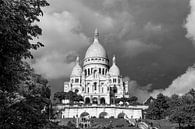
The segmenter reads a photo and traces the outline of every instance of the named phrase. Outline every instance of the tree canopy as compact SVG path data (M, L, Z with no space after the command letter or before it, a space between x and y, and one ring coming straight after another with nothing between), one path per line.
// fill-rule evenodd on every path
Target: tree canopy
M60 104L64 98L65 99L69 100L72 105L75 101L76 102L83 101L83 97L82 96L77 94L77 92L70 91L68 92L56 92L54 95L54 100L56 100L56 99L60 101Z
M181 128L181 126L189 126L194 127L195 125L195 90L193 89L192 88L189 92L182 96L177 95L175 94L170 97L164 96L163 94L159 94L155 100L150 104L148 109L147 112L147 118L154 119L162 119L169 118L170 121L175 122L179 124L179 128Z
M0 0L0 65L0 115L0 129L12 129L16 128L25 129L41 129L49 123L48 114L50 102L50 90L48 85L48 81L41 76L35 73L28 63L24 62L24 58L31 58L33 57L30 51L32 49L36 49L43 46L41 42L34 43L33 39L37 38L41 35L42 31L40 27L35 23L39 21L39 16L43 16L42 8L49 5L46 0Z
M39 47L43 46L43 44L39 42L35 43L32 43L33 38L38 38L38 37L42 32L38 25L35 24L35 22L39 22L39 18L38 17L43 15L41 8L49 5L46 0L0 0L0 55L0 69L1 73L0 80L0 90L10 92L17 90L17 85L22 77L19 73L26 69L23 65L22 59L25 58L31 58L33 57L30 51L32 49L36 49Z

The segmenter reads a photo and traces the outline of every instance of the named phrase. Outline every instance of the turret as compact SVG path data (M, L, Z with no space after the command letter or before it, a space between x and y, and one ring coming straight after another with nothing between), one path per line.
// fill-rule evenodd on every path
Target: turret
M82 70L82 69L79 63L79 57L77 57L75 62L75 66L73 68L71 75L71 77L76 77L81 76Z
M116 64L116 58L117 57L113 56L113 63L109 71L110 76L120 76L120 71L117 65Z

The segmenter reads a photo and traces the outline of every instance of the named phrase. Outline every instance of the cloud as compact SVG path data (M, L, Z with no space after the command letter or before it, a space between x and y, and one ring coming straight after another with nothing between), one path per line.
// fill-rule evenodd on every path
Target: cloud
M66 56L70 56L71 55L66 55L62 54L59 53L54 51L54 52L51 53L47 55L41 56L40 58L36 59L36 63L32 64L32 66L35 70L35 72L41 74L45 77L49 79L54 79L59 78L65 76L63 77L68 77L71 72L73 65L74 67L74 62L72 62L68 63L66 59L68 57Z
M45 13L44 17L40 19L42 20L39 24L40 26L43 30L43 34L40 38L39 41L43 42L45 46L46 47L40 48L37 53L37 51L32 51L35 58L31 63L36 72L43 75L49 79L54 79L62 77L67 77L69 76L71 71L74 64L74 60L77 55L79 55L79 51L89 45L89 41L88 39L83 33L79 32L79 29L80 23L70 12L64 11L60 13Z
M137 96L139 101L142 102L144 101L151 96L155 97L160 93L161 93L167 96L170 96L174 94L183 95L189 91L191 89L195 89L195 65L193 66L188 68L186 72L178 77L172 81L171 85L169 85L169 87L164 89L152 90L152 84L147 84L149 85L143 86L139 85L136 81L132 80L130 80L129 78L125 79L129 81L129 94L132 96Z
M128 87L129 85L128 90L130 96L135 96L137 97L139 102L143 102L148 98L150 97L150 91L152 88L152 84L147 84L149 85L143 86L139 85L135 80L130 80L130 79L129 77L125 77L124 80L128 81Z
M144 52L152 51L156 49L160 49L160 46L159 46L155 44L147 44L141 41L137 40L129 40L125 42L122 46L123 47L122 49L126 51L123 51L123 54L127 54L125 55L131 57L137 55Z
M93 36L93 30L97 27L100 32L100 41L106 49L108 54L116 54L121 72L131 77L139 83L138 89L144 92L148 90L140 88L152 83L155 89L164 88L168 87L171 83L173 79L185 72L186 68L194 62L195 58L195 52L190 40L185 37L186 33L185 29L183 27L183 22L186 18L190 10L189 5L189 1L185 0L136 0L131 1L127 0L58 0L48 0L50 6L45 9L45 12L40 24L39 24L43 30L43 35L39 38L45 45L45 47L38 50L37 52L33 52L35 58L32 62L36 71L43 74L51 79L68 77L74 64L75 56L79 55L83 57L87 48L90 44L89 39L91 40ZM187 33L192 40L194 25L192 20L194 16L191 12L186 23ZM154 62L158 64L157 66L151 65ZM191 8L192 7L193 0L191 0ZM59 66L58 70L55 66Z
M163 89L158 90L154 90L152 94L154 96L155 96L159 93L162 93L167 96L172 96L170 95L177 94L182 95L188 92L190 89L195 88L195 66L191 66L193 67L189 67L185 73L173 80L172 84L167 88L163 90Z
M151 32L149 31L156 33L161 31L162 30L162 26L160 25L154 25L150 22L148 22L144 27L144 28L147 32Z
M187 34L186 37L191 39L192 41L193 39L193 43L195 46L195 23L194 25L195 21L195 1L194 0L190 0L190 6L191 8L190 13L187 18L186 20L186 24L184 25L187 30Z

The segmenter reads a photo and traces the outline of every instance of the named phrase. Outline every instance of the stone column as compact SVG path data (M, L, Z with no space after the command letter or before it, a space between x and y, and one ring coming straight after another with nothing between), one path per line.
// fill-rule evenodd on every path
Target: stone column
M100 94L98 97L98 106L100 103Z
M90 97L90 103L92 104L93 103L92 100L92 94Z

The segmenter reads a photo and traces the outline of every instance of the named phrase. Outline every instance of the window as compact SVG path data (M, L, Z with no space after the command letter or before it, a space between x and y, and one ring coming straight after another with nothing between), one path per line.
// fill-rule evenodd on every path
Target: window
M88 69L88 75L90 75L90 69Z
M85 77L87 74L87 70L85 68Z
M88 88L88 94L89 92L89 86Z
M113 82L116 83L116 79L114 77Z
M78 83L79 81L79 79L77 77L75 80L75 83Z
M97 88L97 83L95 81L94 85L94 89L96 92Z
M103 68L102 73L104 76L104 70Z
M120 83L120 79L118 79L118 83Z
M101 75L101 68L99 68L99 72Z

